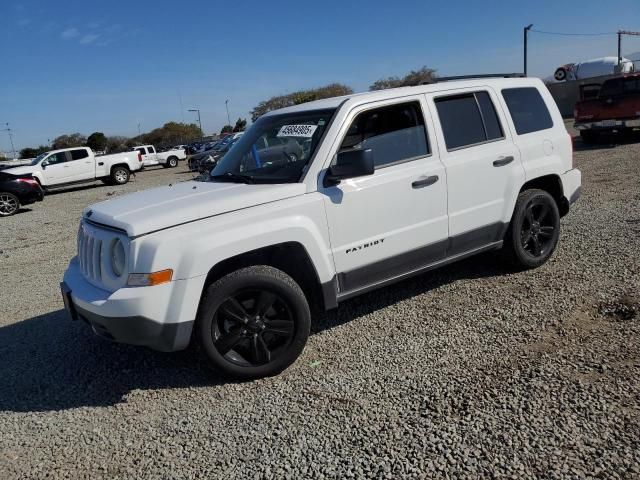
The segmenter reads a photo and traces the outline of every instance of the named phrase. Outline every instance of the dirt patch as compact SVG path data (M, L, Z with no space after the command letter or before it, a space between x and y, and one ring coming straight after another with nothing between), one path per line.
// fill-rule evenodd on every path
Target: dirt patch
M602 315L606 317L621 321L629 321L638 318L640 311L640 302L638 298L630 294L627 294L612 302L604 302L599 305L598 312Z

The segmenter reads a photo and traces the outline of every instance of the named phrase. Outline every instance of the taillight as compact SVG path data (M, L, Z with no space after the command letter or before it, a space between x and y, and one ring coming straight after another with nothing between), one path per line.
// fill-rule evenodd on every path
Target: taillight
M140 153L138 153L138 158L139 162L142 162L142 154Z
M39 186L39 183L34 179L24 178L15 179L21 183L25 183L34 186Z

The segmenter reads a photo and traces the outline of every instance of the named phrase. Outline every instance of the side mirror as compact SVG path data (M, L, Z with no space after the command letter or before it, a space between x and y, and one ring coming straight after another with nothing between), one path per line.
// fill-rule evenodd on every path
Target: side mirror
M324 186L327 187L339 184L341 180L369 175L373 174L375 170L372 149L359 149L342 152L337 155L336 163L329 168L324 178Z
M41 166L43 170L45 170L48 164L47 162L42 162Z

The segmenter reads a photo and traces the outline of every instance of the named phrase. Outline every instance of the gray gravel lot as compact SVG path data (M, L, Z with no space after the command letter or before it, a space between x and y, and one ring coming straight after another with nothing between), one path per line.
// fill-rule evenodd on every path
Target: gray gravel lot
M0 292L0 478L259 478L444 477L640 478L640 152L639 143L583 149L578 142L576 160L583 173L583 196L563 222L560 248L548 264L534 271L515 273L501 266L498 254L487 254L349 301L316 321L305 352L295 365L278 377L245 383L229 383L208 372L191 352L166 354L106 342L92 335L84 324L68 321L63 311L57 285L74 251L79 214L86 205L123 193L190 178L183 163L175 170L148 170L124 187L92 186L47 196L46 201L0 223L0 268L4 287Z

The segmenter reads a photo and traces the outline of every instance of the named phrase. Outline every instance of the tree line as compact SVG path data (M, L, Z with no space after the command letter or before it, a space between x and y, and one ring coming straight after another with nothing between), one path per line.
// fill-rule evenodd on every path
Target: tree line
M20 150L20 158L32 158L48 150L88 146L93 150L111 153L128 150L133 146L141 144L149 144L160 146L189 142L202 137L203 133L197 125L174 122L168 122L161 127L132 138L121 136L107 136L101 132L94 132L87 137L79 133L67 134L55 138L50 146L29 147ZM250 111L252 121L256 121L261 116L270 111L321 99L353 94L353 89L345 84L333 83L319 88L302 90L282 95L278 95L261 102ZM437 79L436 70L424 66L419 69L413 70L401 77L395 76L379 79L369 86L370 91L432 83ZM230 125L223 125L220 134L243 131L247 125L247 119L238 118L234 126Z

